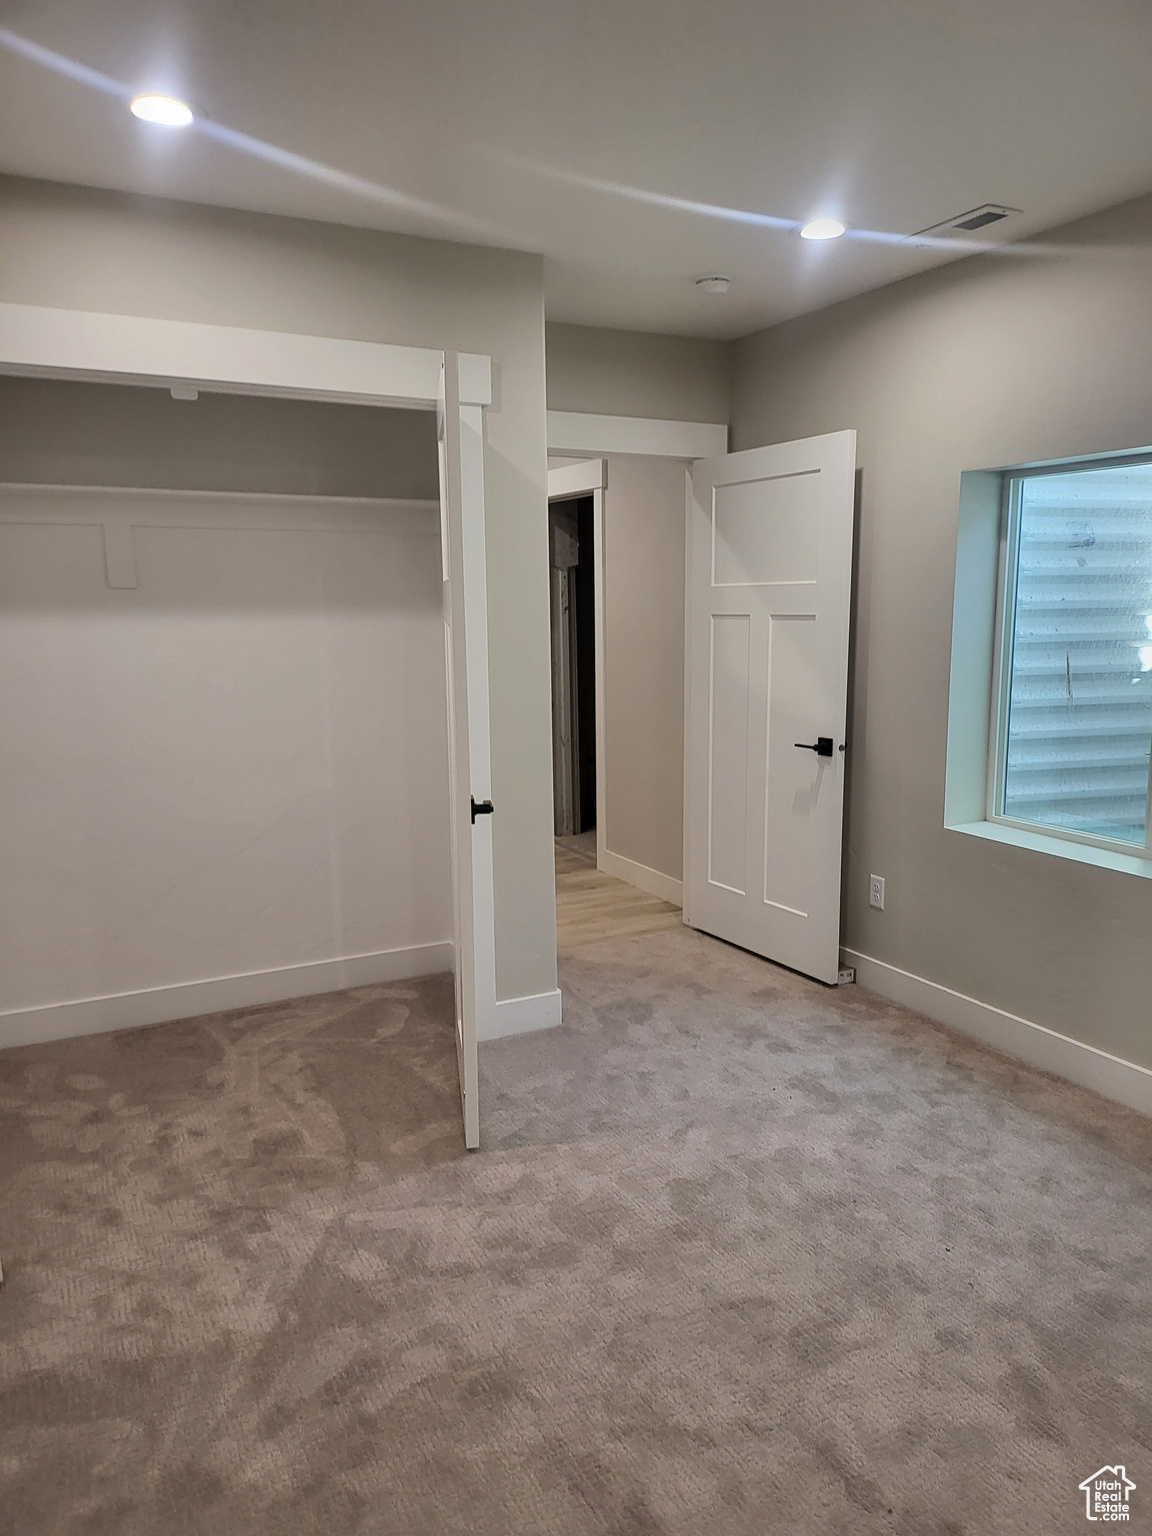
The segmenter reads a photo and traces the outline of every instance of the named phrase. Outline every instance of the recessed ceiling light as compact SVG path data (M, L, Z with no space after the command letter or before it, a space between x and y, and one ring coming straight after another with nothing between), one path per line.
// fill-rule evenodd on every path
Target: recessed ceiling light
M826 240L838 238L845 233L845 226L840 222L831 218L822 217L809 221L800 230L801 237L810 240Z
M696 285L701 291L712 294L725 294L729 290L731 278L723 275L715 274L701 277L696 280Z
M179 100L162 95L146 94L135 97L130 104L130 110L137 118L151 123L175 127L189 126L193 120L193 112L187 104Z

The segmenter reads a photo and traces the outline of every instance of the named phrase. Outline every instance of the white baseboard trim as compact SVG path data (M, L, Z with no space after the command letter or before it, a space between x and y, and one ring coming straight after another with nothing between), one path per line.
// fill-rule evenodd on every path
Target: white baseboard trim
M496 1001L494 1022L491 1030L478 1033L479 1040L490 1040L556 1027L563 1021L561 991L557 988L543 993Z
M1152 1070L1115 1056L1050 1029L853 950L841 951L846 962L856 967L858 984L936 1021L1049 1072L1152 1116Z
M365 985L385 983L453 969L453 943L446 941L274 969L0 1013L0 1048L11 1047L159 1023Z
M627 882L650 894L678 906L683 905L683 887L681 881L604 848L599 851L598 866L602 871Z

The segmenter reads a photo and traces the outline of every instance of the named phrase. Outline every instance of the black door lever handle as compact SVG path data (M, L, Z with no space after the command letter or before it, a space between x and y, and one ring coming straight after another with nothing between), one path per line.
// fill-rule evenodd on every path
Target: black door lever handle
M474 797L471 797L471 821L474 825L478 815L492 815L494 808L491 800L485 800L478 803Z
M820 736L815 743L793 743L796 747L814 751L818 756L828 758L833 757L834 745L833 738Z

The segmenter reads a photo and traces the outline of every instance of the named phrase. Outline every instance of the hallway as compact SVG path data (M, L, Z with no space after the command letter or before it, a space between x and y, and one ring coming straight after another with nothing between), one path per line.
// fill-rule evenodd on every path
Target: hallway
M579 838L557 838L556 851L557 948L562 951L607 938L636 936L681 927L682 909L597 869L593 850L591 858L580 846L580 838L587 839L590 834L581 834Z

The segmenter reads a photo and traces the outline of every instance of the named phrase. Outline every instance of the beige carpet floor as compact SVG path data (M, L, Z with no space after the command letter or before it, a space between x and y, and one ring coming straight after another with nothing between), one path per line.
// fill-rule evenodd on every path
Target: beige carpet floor
M433 1536L763 1536L767 1533L1046 1536L1089 1530L1077 1484L1104 1463L1124 1463L1136 1485L1130 1530L1152 1529L1149 1308L1150 1128L1135 1115L964 1042L855 988L829 991L684 929L583 947L561 958L567 1023L560 1029L483 1048L484 1151L461 1152L446 977L0 1054L0 1246L9 1279L0 1299L0 1528L6 1536Z

